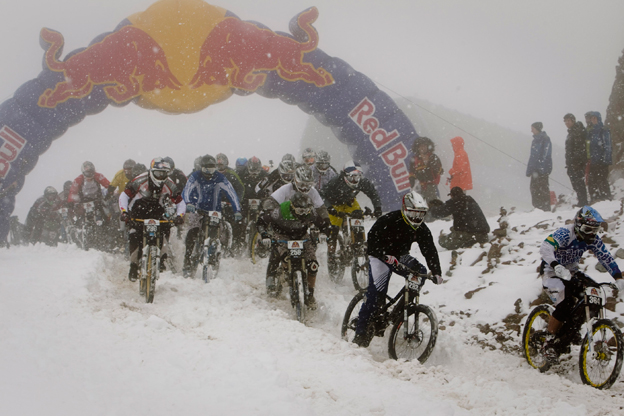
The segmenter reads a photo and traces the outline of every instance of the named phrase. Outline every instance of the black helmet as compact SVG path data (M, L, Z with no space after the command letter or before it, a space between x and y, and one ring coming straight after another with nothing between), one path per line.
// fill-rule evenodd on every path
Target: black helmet
M294 179L293 183L296 190L306 194L310 191L314 184L313 172L309 166L304 164L298 167L295 172Z
M133 179L143 173L147 171L147 167L144 165L139 163L134 166L132 170L132 178L130 178L128 179Z
M82 164L81 171L84 177L89 178L93 178L96 172L95 167L93 163L89 161L86 161Z
M309 216L314 208L313 204L310 197L306 194L300 192L296 192L291 199L291 214L297 218L301 219Z
M593 208L588 206L583 206L576 214L574 222L574 229L577 236L580 240L589 244L593 243L599 230L601 225L604 221L600 214Z
M51 202L55 200L58 196L58 192L54 187L50 186L49 186L45 188L44 192L44 196L47 200Z
M222 173L226 170L229 164L229 160L227 156L222 153L220 153L216 155L217 170Z
M247 168L249 172L252 176L256 176L257 175L261 172L262 168L262 164L259 158L258 158L254 156L249 159L247 164Z
M287 183L291 182L294 178L295 169L294 166L293 162L289 160L284 160L279 163L278 169L280 176L283 181Z
M135 160L129 159L124 162L123 167L124 170L128 169L131 170L136 164Z
M163 160L168 163L169 163L170 167L172 172L175 168L175 164L172 158L170 157L164 157Z
M217 165L216 160L213 156L209 155L204 155L201 159L199 164L201 172L205 179L210 180L214 174L217 169Z

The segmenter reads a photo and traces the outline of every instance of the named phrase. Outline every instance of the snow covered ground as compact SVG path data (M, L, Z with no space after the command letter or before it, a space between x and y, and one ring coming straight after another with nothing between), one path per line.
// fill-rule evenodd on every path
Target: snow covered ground
M575 356L554 373L542 374L528 366L520 352L516 321L529 311L542 288L536 272L539 261L538 246L545 237L573 215L573 208L560 208L552 214L539 211L509 214L510 234L501 247L499 259L488 260L491 244L459 251L456 266L451 270L451 251L439 250L443 271L451 271L447 282L439 287L427 282L421 301L435 309L441 328L435 350L425 365L388 360L385 339L376 338L368 349L358 348L340 339L340 325L348 303L355 293L348 279L338 286L329 282L324 261L325 246L319 248L321 267L317 287L318 310L311 315L307 326L297 322L287 299L269 300L264 291L265 262L255 266L248 260L224 259L218 278L208 284L165 272L158 282L154 304L145 304L138 292L138 284L127 281L128 264L122 257L65 246L50 248L41 245L0 250L0 415L434 415L624 415L624 379L622 375L610 390L600 391L581 385ZM613 253L624 244L620 201L598 203L596 207L609 222L608 241ZM594 269L596 259L587 256L584 264L591 275L606 281L611 277ZM438 220L430 225L436 237L452 223ZM624 305L620 302L610 316L624 323ZM395 275L390 291L397 291L403 280ZM489 219L492 229L497 228L496 218Z

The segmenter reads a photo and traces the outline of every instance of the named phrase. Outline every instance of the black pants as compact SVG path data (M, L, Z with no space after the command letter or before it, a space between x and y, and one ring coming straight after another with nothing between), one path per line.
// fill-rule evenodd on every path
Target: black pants
M591 164L589 170L588 183L587 183L591 199L591 203L612 199L612 197L608 181L609 165L603 165Z
M579 206L583 206L588 204L588 197L587 190L585 182L584 173L584 166L580 166L576 167L567 167L567 173L574 191L576 192Z
M128 226L128 236L129 252L131 256L131 263L140 264L141 251L143 247L143 231L144 227L142 222L130 222ZM164 240L169 238L171 225L169 224L161 224L159 228L160 235L159 248L162 249ZM136 257L133 256L136 250ZM160 258L163 258L162 254Z
M530 188L532 200L532 205L536 208L541 209L545 211L551 211L550 201L549 180L549 175L538 175L536 176L531 176Z

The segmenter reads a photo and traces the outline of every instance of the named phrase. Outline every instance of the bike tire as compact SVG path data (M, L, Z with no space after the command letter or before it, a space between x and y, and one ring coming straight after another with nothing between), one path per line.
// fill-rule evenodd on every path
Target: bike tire
M352 281L356 290L361 291L366 291L369 283L369 262L367 257L363 254L354 257L351 267L351 271Z
M148 254L147 265L147 271L145 281L145 297L146 303L153 303L154 297L155 288L156 280L158 276L159 270L157 251L157 247L150 247Z
M525 323L522 336L522 349L527 362L533 367L543 372L547 371L551 365L543 355L542 351L544 343L548 334L548 322L554 309L551 305L544 304L536 307L530 312Z
M297 319L299 322L303 323L305 319L305 308L306 310L305 301L305 286L303 280L303 274L300 270L296 270L294 275L295 293L296 297L295 304Z
M327 260L328 266L328 270L331 281L335 283L339 283L343 280L345 272L346 266L344 263L345 253L344 254L345 248L344 241L342 235L338 235L336 242L336 249L333 258L328 250L328 256Z
M352 340L355 335L355 331L357 327L359 313L362 306L366 301L366 292L358 292L350 302L347 308L342 322L341 331L341 338L348 342Z
M408 339L405 340L403 326L405 324L403 315L396 319L393 325L388 342L388 352L391 359L404 359L407 361L412 361L416 358L419 362L424 363L429 358L435 346L438 333L438 321L436 316L432 309L425 305L409 305L408 310Z
M594 353L590 353L587 333L582 342L579 357L579 370L581 379L583 383L599 389L608 389L614 384L619 375L622 365L624 351L624 347L622 337L622 333L614 322L608 319L600 319L594 323L592 328Z
M256 264L259 259L268 257L270 248L265 247L262 243L262 238L260 234L256 231L254 226L254 233L250 243L250 257L253 264Z
M211 238L209 236L206 241L202 247L201 263L202 265L202 279L204 283L208 283L209 277L208 265L210 258L210 249L212 242Z

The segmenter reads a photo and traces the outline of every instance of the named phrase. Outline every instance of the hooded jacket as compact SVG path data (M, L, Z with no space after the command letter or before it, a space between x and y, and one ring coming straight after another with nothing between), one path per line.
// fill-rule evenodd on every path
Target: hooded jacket
M592 115L597 117L598 121L597 125L588 126L589 156L592 165L612 165L612 143L609 128L604 127L600 112L592 112Z
M552 145L549 137L544 130L533 136L533 141L532 141L530 157L527 165L526 176L529 177L536 173L540 175L549 175L552 171Z
M584 169L588 159L586 150L587 132L582 123L577 121L568 131L568 133L565 144L565 159L567 168L578 169Z
M464 149L464 138L457 136L450 140L451 142L454 153L454 158L452 167L449 171L450 176L451 174L450 188L459 187L463 189L464 191L473 189L472 178L470 164L467 153Z

